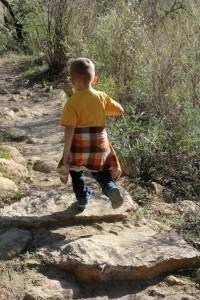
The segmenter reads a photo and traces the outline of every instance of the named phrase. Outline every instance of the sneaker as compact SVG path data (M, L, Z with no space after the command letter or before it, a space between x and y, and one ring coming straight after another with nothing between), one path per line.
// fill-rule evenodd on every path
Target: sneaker
M84 205L77 203L77 207L79 212L83 212L85 209L86 208L86 204Z
M86 207L86 206L88 203L88 201L91 195L92 191L88 188L87 192L87 196L85 200L85 198L83 199L79 199L77 205L79 211L84 211Z
M107 195L111 201L112 207L115 209L119 208L123 203L123 199L118 188L117 187L115 188L110 189L107 193Z

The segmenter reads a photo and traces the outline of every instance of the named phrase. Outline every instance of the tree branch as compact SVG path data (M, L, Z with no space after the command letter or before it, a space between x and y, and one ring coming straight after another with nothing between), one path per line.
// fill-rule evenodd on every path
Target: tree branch
M11 5L10 4L7 0L0 0L0 4L1 2L6 8L11 16L13 21L16 32L17 38L17 40L21 42L22 40L23 42L22 26L22 24L20 24L15 16L14 12Z

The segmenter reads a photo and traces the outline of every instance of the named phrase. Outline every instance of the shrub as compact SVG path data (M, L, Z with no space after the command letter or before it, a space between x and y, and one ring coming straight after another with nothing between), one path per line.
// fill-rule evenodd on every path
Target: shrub
M0 150L0 158L9 159L11 159L11 153L8 151L4 150Z

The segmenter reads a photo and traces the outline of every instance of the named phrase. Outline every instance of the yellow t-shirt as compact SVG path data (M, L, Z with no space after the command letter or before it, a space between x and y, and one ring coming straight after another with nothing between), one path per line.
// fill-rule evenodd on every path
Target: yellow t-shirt
M97 91L93 88L89 88L89 89L78 91L72 96L68 99L64 107L61 119L61 126L71 126L80 128L87 127L101 127L105 126L106 116L120 115L123 113L123 109L121 105L117 102L109 97L105 92Z

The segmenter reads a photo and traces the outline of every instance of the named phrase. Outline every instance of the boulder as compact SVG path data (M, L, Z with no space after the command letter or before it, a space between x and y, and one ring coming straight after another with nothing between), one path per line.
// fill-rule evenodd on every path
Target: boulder
M132 177L138 177L140 174L140 170L138 161L131 158L121 158L120 162L121 162L122 173L125 175Z
M183 213L197 213L195 214L199 213L200 215L200 205L199 203L195 203L195 201L187 200L182 200L184 201L179 201L177 204L179 211Z
M200 266L200 253L192 247L184 240L176 234L171 234L165 233L161 234L149 229L147 226L121 231L117 234L95 235L84 238L80 238L74 241L63 244L63 242L61 247L54 245L53 249L47 252L43 257L45 263L54 265L63 269L72 270L80 281L97 281L120 280L129 280L134 279L140 280L151 279L165 273L187 268L194 268Z
M4 172L14 177L20 178L24 178L28 176L28 171L26 167L13 161L14 160L3 159L5 158L0 158L0 167L2 171L3 169L2 173Z
M7 191L16 192L18 191L18 188L15 183L11 180L7 178L3 177L0 176L0 193L3 192Z
M18 142L25 141L28 137L25 131L20 129L14 128L7 128L5 129L0 129L0 142L9 141L14 141Z
M26 161L22 154L20 153L16 147L14 147L7 145L0 145L0 151L8 151L10 153L12 160L13 160L17 163L19 164L26 165Z
M33 170L48 174L48 173L52 173L51 172L56 170L57 166L57 163L54 161L43 160L39 160L35 162L33 166Z
M149 191L156 195L158 195L158 196L162 194L164 187L158 183L156 182L150 182L149 184L148 182L148 187Z
M26 228L29 227L34 227L54 225L79 223L101 221L114 221L127 218L128 212L137 209L137 204L133 202L130 196L126 191L122 190L122 194L124 199L124 204L117 209L113 209L108 198L97 192L93 193L85 210L81 214L77 209L75 197L72 191L72 187L68 187L68 194L63 190L51 190L47 192L37 191L31 191L29 195L23 198L19 201L9 206L4 207L1 211L0 216L0 227L9 226L18 226Z
M0 258L1 260L10 259L14 257L23 251L27 244L31 239L31 235L28 231L22 230L16 228L12 228L6 231L0 231Z

